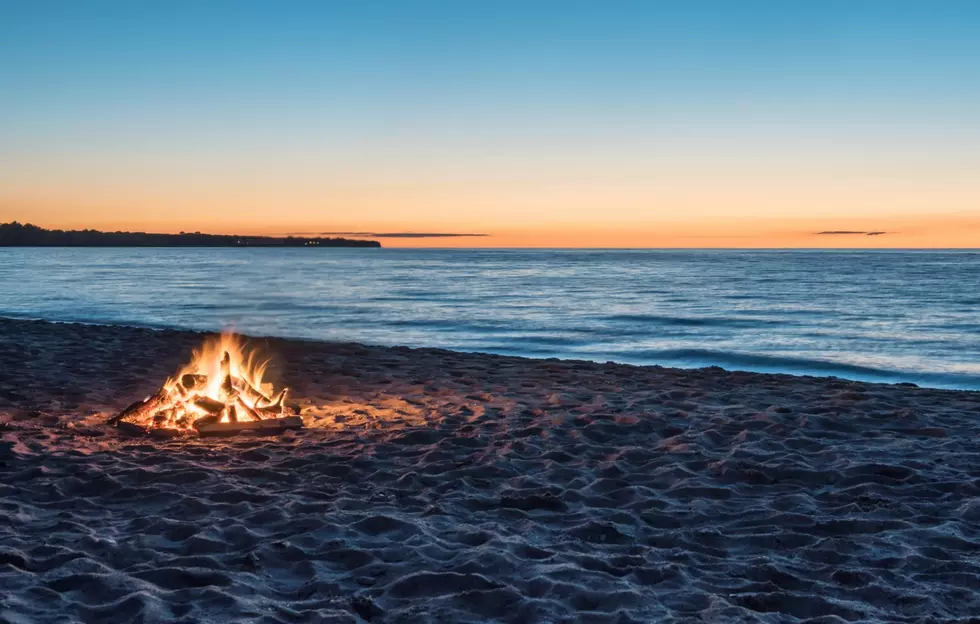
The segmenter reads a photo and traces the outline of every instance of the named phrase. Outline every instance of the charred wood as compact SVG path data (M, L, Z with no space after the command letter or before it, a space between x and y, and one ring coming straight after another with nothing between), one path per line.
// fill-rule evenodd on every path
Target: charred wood
M225 407L225 403L209 397L203 396L196 399L195 398L194 405L206 411L211 414L220 414Z

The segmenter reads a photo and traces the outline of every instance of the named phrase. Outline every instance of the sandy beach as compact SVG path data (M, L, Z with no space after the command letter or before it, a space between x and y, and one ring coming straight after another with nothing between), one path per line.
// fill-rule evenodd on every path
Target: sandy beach
M274 437L166 441L123 436L104 422L122 408L152 392L187 359L202 333L0 320L0 622L651 622L968 622L980 611L980 393L706 369L688 370L270 339L258 342L275 358L271 374L291 389L307 429Z

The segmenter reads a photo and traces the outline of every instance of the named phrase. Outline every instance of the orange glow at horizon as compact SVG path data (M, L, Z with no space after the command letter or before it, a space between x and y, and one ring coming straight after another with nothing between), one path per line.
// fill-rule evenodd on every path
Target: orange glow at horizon
M204 233L279 236L327 236L378 240L386 248L980 248L980 216L963 213L954 215L905 217L886 219L737 220L718 218L693 224L684 222L640 223L624 226L600 226L573 224L540 225L520 228L494 228L475 224L466 226L385 224L369 227L346 224L331 227L304 225L286 226L279 224L262 225L249 223L238 226L206 222L175 225L162 221L131 220L100 223L93 221L46 221L14 216L0 221L17 220L55 229L93 229L171 233L200 231ZM370 236L371 232L385 233L454 232L487 234L483 236L433 237L396 237ZM333 232L347 232L364 234L337 234Z
M200 231L205 233L279 236L295 233L311 236L318 232L419 232L486 233L487 237L378 238L384 247L665 248L980 248L980 185L963 170L954 168L900 177L851 169L800 172L795 166L783 171L759 167L745 169L675 170L669 179L647 180L637 176L545 178L534 180L443 181L426 176L427 181L373 179L367 173L345 186L334 181L284 177L246 178L232 182L227 178L134 177L115 180L102 175L64 178L65 183L52 188L36 170L0 191L0 222L16 220L50 228L118 230L170 233ZM824 231L886 232L875 237L857 234L817 235Z

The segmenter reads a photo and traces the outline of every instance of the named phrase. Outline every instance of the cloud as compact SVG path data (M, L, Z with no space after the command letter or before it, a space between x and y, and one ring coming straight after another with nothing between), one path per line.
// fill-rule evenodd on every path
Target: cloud
M485 237L490 234L478 233L427 233L405 232L297 232L293 232L286 235L301 236L363 236L375 238L435 238L458 237Z
M851 231L841 230L839 231L825 231L817 232L816 235L855 235L876 236L888 234L884 231Z

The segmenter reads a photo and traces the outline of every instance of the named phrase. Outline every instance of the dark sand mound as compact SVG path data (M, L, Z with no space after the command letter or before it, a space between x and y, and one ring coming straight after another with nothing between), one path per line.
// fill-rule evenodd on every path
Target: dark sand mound
M971 621L980 608L980 394L709 370L690 371L272 340L283 380L295 390L309 429L282 437L170 442L125 438L101 424L103 418L157 387L202 338L196 334L0 320L0 622L356 622L561 622L720 622Z

